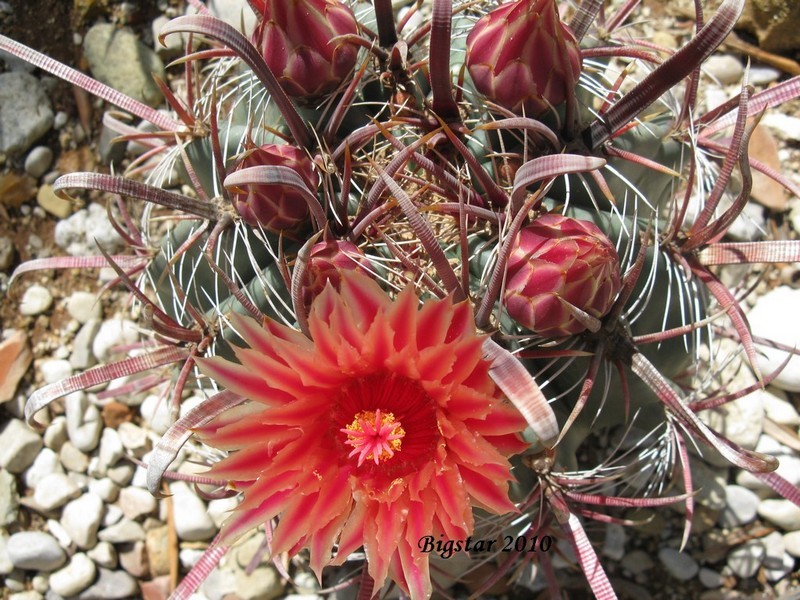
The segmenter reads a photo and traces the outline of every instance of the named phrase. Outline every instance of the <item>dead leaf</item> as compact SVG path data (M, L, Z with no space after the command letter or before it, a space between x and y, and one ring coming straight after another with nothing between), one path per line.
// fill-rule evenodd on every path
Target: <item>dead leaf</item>
M29 367L33 358L28 343L27 335L21 330L12 330L9 336L0 343L0 404L11 400L14 396L17 386Z
M786 192L781 184L757 170L751 169L753 179L751 197L763 206L779 212L786 210L788 201ZM778 146L776 141L766 128L760 125L755 128L751 136L748 148L749 156L780 172L782 168L778 154Z

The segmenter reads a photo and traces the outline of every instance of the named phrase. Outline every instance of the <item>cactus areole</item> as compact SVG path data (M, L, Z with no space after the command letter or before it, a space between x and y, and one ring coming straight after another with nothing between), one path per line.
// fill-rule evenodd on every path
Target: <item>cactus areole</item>
M519 0L502 5L487 14L477 22L467 38L466 66L476 89L493 102L518 114L537 115L564 102L577 83L581 68L580 48L572 32L559 18L555 0Z
M611 307L621 286L619 260L615 247L600 229L590 222L555 214L546 214L521 230L508 262L505 300L507 313L521 325L543 336L559 337L583 332L587 328L575 315L575 308L596 318L604 316Z

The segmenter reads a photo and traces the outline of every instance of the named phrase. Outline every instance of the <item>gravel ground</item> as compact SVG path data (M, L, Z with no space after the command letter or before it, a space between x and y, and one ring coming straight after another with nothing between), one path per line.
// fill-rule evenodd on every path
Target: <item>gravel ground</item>
M5 340L0 348L0 365L5 371L0 386L0 574L3 598L22 599L163 597L198 559L235 499L202 499L183 481L169 483L170 498L154 499L146 490L141 466L169 423L162 397L147 392L115 394L113 388L72 394L40 415L45 430L36 433L21 421L24 400L36 389L112 359L118 347L137 343L140 333L121 290L97 291L113 275L104 270L46 270L23 275L9 287L9 275L23 262L53 256L91 256L99 244L113 252L125 246L106 216L104 196L89 193L78 205L56 197L51 186L58 174L126 164L125 147L111 147L102 126L102 105L53 78L8 59L0 73L0 110L9 110L12 88L20 99L13 130L6 120L0 138L8 150L0 159L0 316ZM800 509L776 497L757 480L713 461L696 459L695 474L701 484L692 540L682 552L678 550L683 523L680 511L630 511L623 515L644 523L635 527L593 525L590 531L621 598L800 598ZM104 44L102 22L125 23L135 38L152 49L154 26L184 10L178 1L119 2L75 1L0 2L0 31L72 65L92 65L91 43ZM780 457L782 475L800 484L800 376L794 360L779 385L738 400L718 419L733 440ZM319 585L301 558L283 566L284 574L263 559L263 532L242 541L203 586L196 599L318 598ZM790 346L800 340L800 321L785 319L800 306L800 271L793 265L766 272L750 322L757 334L781 335ZM763 121L753 154L800 182L800 112L795 102ZM742 239L751 239L761 227L795 239L800 231L800 199L786 198L768 182L757 182L753 202L736 230ZM737 91L747 57L733 51L713 58L708 67L720 84L706 88L704 100L711 105ZM657 2L651 2L651 20L638 26L658 44L677 46L687 26ZM171 57L169 48L123 62L127 81L159 69ZM541 577L495 590L497 597L520 598L543 593ZM174 467L186 474L202 471L203 449L189 443ZM762 88L787 74L760 61L752 66L751 82ZM559 572L576 599L584 592L580 576L562 562ZM219 2L228 17L238 24L238 2ZM353 573L346 569L332 572L324 585L332 585ZM201 399L189 397L183 405L185 411ZM136 84L136 92L148 96L147 86Z

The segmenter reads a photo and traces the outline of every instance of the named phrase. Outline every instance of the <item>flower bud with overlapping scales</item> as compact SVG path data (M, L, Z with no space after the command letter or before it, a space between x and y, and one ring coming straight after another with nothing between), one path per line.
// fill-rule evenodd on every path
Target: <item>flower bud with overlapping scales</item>
M518 323L542 336L555 337L577 334L586 330L586 325L576 315L575 308L599 320L610 310L621 286L618 255L613 244L597 226L590 222L550 213L540 217L521 230L508 260L505 300L506 311Z
M254 43L288 95L300 101L312 101L335 91L354 68L357 58L358 46L350 41L334 39L340 36L358 34L358 24L350 8L336 0L263 0L252 3L261 16L254 34Z
M534 116L562 103L575 88L581 71L581 58L579 45L571 31L560 19L554 0L518 0L500 6L480 19L467 37L466 65L476 89L493 102L518 114Z
M303 280L303 298L305 306L310 306L313 300L322 292L329 281L334 288L338 290L344 271L358 271L368 275L370 266L368 260L360 249L350 242L342 240L331 240L315 244L311 250Z
M295 231L308 221L309 209L307 201L299 191L291 186L279 184L251 184L241 187L241 191L234 193L232 198L235 209L245 222L254 227L260 227L275 232L290 232ZM319 181L312 161L304 151L292 145L266 144L259 147L249 150L237 165L236 170L260 166L282 166L294 169L312 193L316 191Z

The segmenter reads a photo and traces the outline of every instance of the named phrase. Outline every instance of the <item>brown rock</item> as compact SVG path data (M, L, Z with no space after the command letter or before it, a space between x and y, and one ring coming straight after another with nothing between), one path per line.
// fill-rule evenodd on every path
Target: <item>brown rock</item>
M783 186L773 179L755 169L751 169L752 181L751 197L764 206L773 210L781 212L787 209L788 201ZM753 131L749 142L748 151L750 158L754 159L779 172L783 170L778 154L778 145L774 138L765 127L759 125Z
M4 403L13 398L18 384L26 372L31 363L33 357L29 347L27 335L23 331L17 330L12 330L6 339L0 343L0 404Z
M132 543L122 544L119 548L119 558L120 564L124 570L135 577L142 579L149 577L149 567L147 553L145 543L141 541Z
M53 190L52 185L45 184L40 187L36 197L38 205L49 213L59 218L63 219L69 216L72 212L72 203L68 200L58 197Z
M32 199L36 196L37 190L36 180L26 175L19 175L12 172L0 175L0 203L4 206L10 208L19 208L20 205Z
M165 600L169 597L171 589L170 578L167 574L147 582L141 582L140 589L143 600Z
M772 52L779 52L800 49L800 3L795 0L747 0L743 13L738 25L756 36L761 47L765 50Z
M131 409L126 405L116 401L111 401L102 408L102 416L105 426L116 430L121 423L131 421L132 417Z
M147 531L145 541L150 572L152 576L167 575L170 571L170 566L168 526L163 526Z

